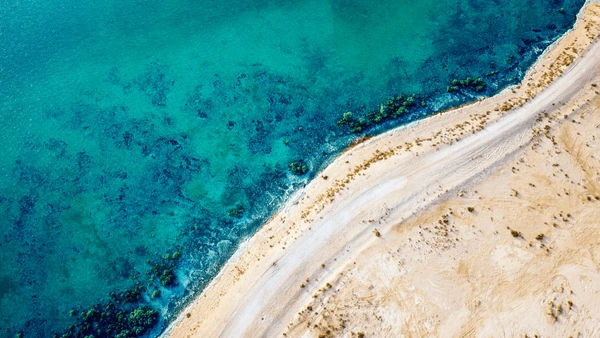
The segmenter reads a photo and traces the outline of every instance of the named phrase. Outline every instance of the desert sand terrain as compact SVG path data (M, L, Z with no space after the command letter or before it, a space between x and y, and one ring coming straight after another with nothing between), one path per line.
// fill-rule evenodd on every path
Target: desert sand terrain
M220 274L165 334L175 337L312 337L530 336L600 337L600 42L600 3L588 2L574 29L551 47L525 77L522 83L493 97L437 115L362 142L341 155L237 252Z

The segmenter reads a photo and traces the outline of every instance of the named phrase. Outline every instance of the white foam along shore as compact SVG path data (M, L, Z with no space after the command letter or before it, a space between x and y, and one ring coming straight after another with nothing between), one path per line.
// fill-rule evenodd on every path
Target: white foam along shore
M307 281L322 281L332 277L366 247L374 245L373 230L383 236L400 222L419 213L430 205L466 183L486 175L529 140L532 125L539 111L552 109L551 104L576 95L578 83L588 81L598 68L596 60L600 50L594 37L589 39L589 49L574 54L581 54L563 76L548 84L546 80L562 66L556 61L571 44L574 36L580 37L577 43L586 45L584 28L578 27L550 46L530 70L521 85L507 89L491 98L428 118L417 124L391 131L358 145L343 154L304 189L250 239L245 241L209 285L163 334L175 336L201 335L206 336L272 336L285 331L287 323L310 298L317 288ZM418 145L428 140L435 145L428 148ZM449 131L447 127L462 124L460 128ZM539 84L536 91L526 84ZM581 12L577 24L581 27L582 16ZM587 1L585 8L593 1ZM376 229L370 224L376 222Z

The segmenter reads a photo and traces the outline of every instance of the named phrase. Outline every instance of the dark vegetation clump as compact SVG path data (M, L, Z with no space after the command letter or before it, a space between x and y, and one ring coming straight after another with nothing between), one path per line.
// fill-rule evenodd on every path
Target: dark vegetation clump
M399 96L391 98L379 106L379 111L371 110L362 116L357 117L351 112L345 112L337 123L339 126L349 126L351 133L359 133L368 128L385 122L390 120L394 120L409 113L412 109L417 107L417 95L415 94L408 96ZM420 106L425 108L426 104L425 101L421 101Z
M146 289L145 287L138 284L131 288L122 292L121 292L113 297L114 300L118 303L134 303L140 301L142 298L142 294Z
M159 312L146 304L144 298L153 299L161 296L161 288L170 287L176 285L176 277L174 271L177 267L177 263L182 255L182 247L178 247L175 251L166 254L153 264L147 275L147 287L139 281L132 287L122 292L109 294L110 298L107 302L98 303L87 309L71 310L70 315L74 317L78 314L77 323L72 325L60 335L56 334L52 337L61 338L117 337L122 338L139 337L145 335L159 322Z
M177 259L181 258L181 251L175 251L171 256L170 254L170 259L173 260L179 260Z
M170 286L174 284L176 278L172 269L167 269L166 271L165 269L160 277L160 282L162 286Z
M305 164L303 160L299 160L301 161L297 161L289 163L289 166L291 173L297 176L301 176L307 173L308 172L308 168L306 164Z
M242 205L240 204L235 207L236 208L231 209L227 212L228 216L236 218L238 218L238 219L243 217L245 211L245 207Z
M450 93L451 92L455 92L461 90L481 92L486 88L486 83L480 78L474 78L468 77L462 80L458 80L456 79L452 80L451 85L447 86L446 91Z
M103 305L98 303L88 310L82 312L76 325L72 325L61 335L54 334L53 337L68 338L109 337L129 338L142 336L150 330L157 324L159 317L158 311L148 306L141 306L125 309L117 307L114 302L109 302Z
M150 328L154 326L158 319L158 311L146 306L142 306L135 309L129 313L128 320L133 332L139 335L145 332Z
M157 278L159 282L163 287L166 287L174 285L176 281L176 277L174 271L177 267L177 262L181 257L181 247L180 249L171 254L167 254L163 256L161 260L153 265L151 269L147 274L149 278L149 288L153 283Z

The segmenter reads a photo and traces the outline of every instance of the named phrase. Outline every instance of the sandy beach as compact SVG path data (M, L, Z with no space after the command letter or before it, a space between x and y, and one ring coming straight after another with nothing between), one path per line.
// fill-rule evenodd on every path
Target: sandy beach
M367 140L348 149L243 245L210 285L164 334L173 337L302 337L541 336L599 337L600 331L600 131L600 3L591 0L584 8L574 28L553 45L526 75L522 83L495 96L426 119Z

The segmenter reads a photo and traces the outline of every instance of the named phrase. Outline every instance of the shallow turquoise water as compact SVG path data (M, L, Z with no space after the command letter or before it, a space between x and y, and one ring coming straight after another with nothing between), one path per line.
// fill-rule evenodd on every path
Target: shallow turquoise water
M0 333L12 336L21 329L27 336L50 336L52 332L63 333L92 305L113 303L125 313L143 304L160 311L160 322L146 334L155 335L192 293L200 290L235 249L240 240L252 234L277 208L284 198L311 178L355 136L347 127L336 124L346 110L362 117L392 96L417 93L419 104L406 115L360 132L377 133L439 109L471 100L478 95L490 95L519 79L541 50L569 28L584 0L478 1L471 0L353 1L214 1L156 0L131 2L107 1L95 4L65 0L25 1L8 0L0 3L0 203L3 216L0 223ZM446 93L451 80L481 76L487 85L483 91L464 90ZM298 177L289 172L289 162L303 160L310 172ZM138 296L130 297L118 293L137 285L145 287ZM243 205L238 214L228 212Z

